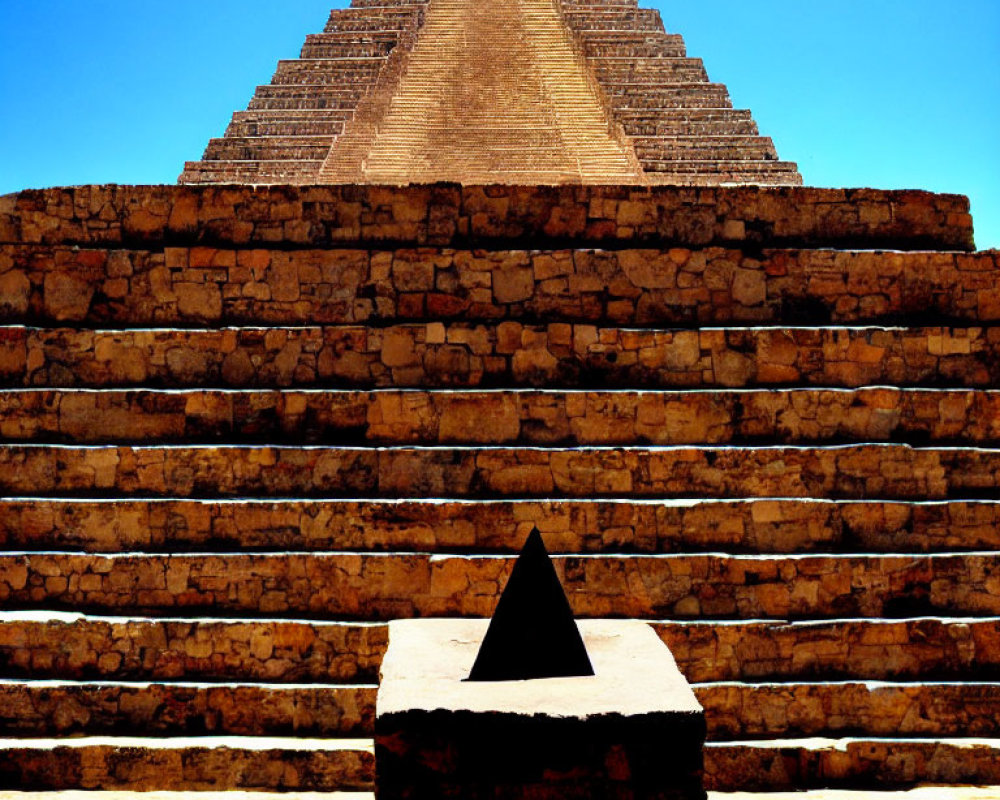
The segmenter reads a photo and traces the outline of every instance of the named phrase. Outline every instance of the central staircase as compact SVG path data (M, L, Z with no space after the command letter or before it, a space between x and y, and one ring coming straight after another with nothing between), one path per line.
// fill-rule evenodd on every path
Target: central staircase
M0 759L0 788L36 790L370 791L374 703L388 619L415 616L488 616L527 532L540 528L577 616L647 619L670 647L707 713L706 784L713 791L775 792L813 788L894 789L926 784L1000 785L1000 255L974 252L965 200L924 194L795 189L439 187L85 187L0 197Z

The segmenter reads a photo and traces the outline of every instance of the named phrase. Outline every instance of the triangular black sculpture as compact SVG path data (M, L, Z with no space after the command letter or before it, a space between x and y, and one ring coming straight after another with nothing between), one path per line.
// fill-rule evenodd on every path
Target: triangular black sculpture
M508 681L560 677L591 676L595 674L570 606L542 540L536 527L528 537L497 606L468 681Z

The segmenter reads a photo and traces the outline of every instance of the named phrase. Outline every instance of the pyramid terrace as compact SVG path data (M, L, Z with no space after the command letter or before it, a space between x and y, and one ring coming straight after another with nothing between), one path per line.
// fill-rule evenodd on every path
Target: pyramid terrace
M652 10L613 0L353 0L276 73L174 186L89 186L36 190L0 197L0 788L23 800L102 800L157 790L173 800L373 796L375 696L393 619L490 616L529 532L538 528L577 618L644 620L669 648L705 713L704 784L712 800L983 800L999 796L1000 731L1000 255L976 250L967 199L953 194L803 187L801 176Z

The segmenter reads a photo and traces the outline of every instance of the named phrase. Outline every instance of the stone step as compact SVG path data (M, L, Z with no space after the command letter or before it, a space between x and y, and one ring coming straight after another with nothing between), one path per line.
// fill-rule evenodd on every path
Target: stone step
M648 83L628 83L617 81L604 81L602 86L614 109L702 108L709 109L718 109L731 108L732 104L727 87L723 85L699 81L694 82Z
M242 552L286 549L300 551L404 551L416 549L433 552L511 553L535 526L544 533L549 551L559 553L683 553L720 551L734 553L950 552L1000 550L1000 505L995 501L959 502L912 502L785 500L686 500L664 501L620 500L533 501L263 500L22 500L0 499L0 548L19 551L78 550L89 552Z
M302 161L279 160L275 161L229 161L187 162L179 179L180 183L216 183L220 184L249 183L256 185L266 185L270 184L291 185L307 184L311 182L322 161Z
M193 386L231 387L482 388L498 387L696 389L776 386L859 387L872 385L991 388L1000 385L1000 327L929 327L717 328L688 331L555 324L544 326L507 322L499 324L437 323L392 325L381 329L358 325L313 327L88 330L71 328L0 327L0 386L177 388Z
M63 446L19 444L0 446L0 491L12 497L91 497L111 494L184 498L242 497L531 498L798 498L931 500L997 498L1000 485L1000 450L983 448L923 448L886 444L821 447L636 447L620 448L398 447L376 448L321 446Z
M595 8L591 9L563 7L563 18L574 31L638 31L663 32L663 25L658 11L653 9L625 7L618 9Z
M382 623L224 619L98 617L48 611L0 612L0 677L102 681L253 681L284 684L376 682L387 641L387 626ZM671 650L682 672L690 682L845 681L1000 681L1000 618L979 618L840 619L795 621L757 621L655 620L651 623Z
M956 737L997 738L1000 726L1000 683L877 683L849 682L803 684L791 683L750 684L734 683L695 684L692 688L704 708L711 741L765 740L772 737L784 739L819 737L834 738L847 736L935 738Z
M687 56L686 47L683 37L677 34L668 34L661 31L619 31L577 30L576 35L583 45L585 53L589 56L634 57L675 57L682 58Z
M308 35L300 54L302 59L315 58L364 58L387 57L399 43L399 33L392 31L385 31L369 34L328 34Z
M374 736L377 685L312 685L161 683L95 683L0 680L0 738L50 738L74 736L131 736L162 737L195 735L326 738ZM1000 730L1000 683L785 683L751 684L733 682L692 685L695 695L704 708L709 741L826 736L909 736L917 738L960 737L995 738Z
M632 140L639 157L646 160L667 159L672 157L696 160L778 160L772 140L768 137L724 135L714 136L702 134L695 136L686 135L670 136L633 136Z
M794 185L801 183L801 176L797 175L795 163L769 160L740 159L718 160L713 159L693 160L646 157L642 161L643 167L651 181L661 181L670 183L683 180L687 176L691 181L701 175L713 175L723 182L743 182L782 185L786 180Z
M332 10L329 20L325 28L325 33L366 32L389 30L403 30L418 24L422 17L424 4L404 6L393 6L387 5L379 7L336 9Z
M335 137L329 136L265 136L239 137L230 135L223 138L217 138L210 141L203 157L203 161L222 160L251 160L255 159L268 160L323 160L328 152Z
M346 790L372 790L374 779L374 749L372 740L231 737L200 737L164 739L115 737L89 737L48 740L0 740L0 789L37 790L191 791L209 793L244 790L335 792Z
M644 325L805 322L809 324L968 319L981 323L1000 321L1000 253L901 253L769 250L751 256L732 249L516 250L472 251L431 248L396 250L240 250L205 247L167 247L163 251L94 249L63 246L0 245L0 319L17 322L25 319L124 324L215 323L353 323L401 320L534 320Z
M653 110L633 109L628 111L620 110L615 116L629 136L714 135L743 135L754 136L759 135L759 130L748 111L732 109L659 109Z
M634 85L640 85L647 82L651 85L661 85L666 82L674 81L686 83L700 81L708 82L708 76L703 63L700 59L655 57L642 59L610 59L591 55L590 60L597 78L602 85L609 86L619 83Z
M345 119L349 118L349 111L338 114L331 113L322 117L316 113L311 115L290 113L280 116L257 114L249 111L234 115L233 119L226 131L226 137L289 136L302 136L335 137L342 133Z
M553 186L403 186L217 187L215 186L91 186L27 191L0 197L0 244L68 244L110 247L176 246L234 244L240 247L285 244L293 248L415 244L424 245L498 246L515 239L541 249L554 243L602 247L612 243L654 243L657 248L733 243L742 246L849 248L862 242L865 250L902 249L973 250L972 224L967 197L910 191L822 189L801 187Z
M600 31L580 31L577 38L582 42L584 53L591 62L597 59L660 58L673 58L682 59L687 58L686 47L682 39L678 40L665 36L657 36L655 32L647 35L643 32L637 32L627 37L600 37Z
M730 791L766 792L815 790L833 785L843 788L866 788L874 790L904 789L931 784L939 785L935 797L949 799L952 785L984 785L1000 783L1000 740L958 738L936 740L892 739L826 739L816 738L729 743L708 743L705 748L706 788ZM866 792L865 797L878 797Z
M703 137L738 136L758 136L759 132L755 122L735 118L727 119L724 114L707 116L703 119L692 118L692 115L678 114L672 120L669 116L658 114L636 115L629 119L619 120L625 133L632 138L643 137L665 137L680 136Z
M258 87L253 98L248 105L248 110L307 109L354 109L364 92L361 87L356 87L317 85L264 85Z
M385 62L385 56L373 57L318 57L293 59L279 61L272 79L273 85L314 85L318 84L364 86L373 87L376 79Z
M709 391L401 390L234 390L20 389L0 390L0 435L5 441L92 444L139 443L253 443L370 445L374 444L451 445L455 444L562 445L806 444L890 441L894 443L1000 445L1000 390L877 388L855 389L786 389Z
M385 27L371 31L362 32L336 31L330 31L314 34L306 34L306 46L364 43L382 44L388 42L392 43L399 41L401 29L387 23Z
M748 793L710 792L707 800L940 800L942 791L941 787L925 787L907 791L895 792L836 790L821 789L808 792L778 793ZM61 792L31 792L7 793L0 795L3 800L201 800L199 793L193 792L85 792L65 791ZM376 800L373 793L334 792L330 793L290 792L271 794L264 792L246 792L231 791L217 794L223 800ZM947 791L948 800L1000 800L1000 786L994 787L949 787Z
M418 616L489 616L512 563L512 558L414 553L294 553L157 555L49 553L0 553L0 602L10 611L38 609L120 614L263 615L375 621ZM852 616L903 618L919 614L1000 616L1000 552L858 555L736 556L716 554L635 556L557 556L553 559L576 614L582 617L745 619L810 619Z
M31 791L76 789L99 790L150 790L227 791L241 789L281 791L334 791L348 789L371 789L375 771L371 740L256 739L252 737L206 737L162 740L94 737L81 739L11 740L0 742L0 785ZM711 790L769 792L821 787L833 782L841 786L874 789L903 789L922 783L1000 784L1000 741L977 739L916 740L898 739L790 740L709 744L705 749L706 785ZM866 792L864 798L880 797ZM820 796L804 794L805 800Z
M66 791L0 792L0 800L204 800L204 792L191 791L88 791L64 790ZM212 797L217 797L221 800L375 800L374 792L247 792L231 790L214 792ZM981 793L977 796L961 794L962 800L984 800Z
M62 681L23 681L0 680L0 738L50 738L76 736L137 736L148 737L203 736L292 737L314 738L373 737L377 685L301 685L162 683L82 683Z
M567 10L585 10L590 9L599 10L603 8L616 7L620 8L623 7L634 9L638 9L638 0L626 0L624 3L619 0L559 0L561 6Z
M351 0L350 7L358 9L362 8L377 7L394 6L403 7L426 6L428 0Z

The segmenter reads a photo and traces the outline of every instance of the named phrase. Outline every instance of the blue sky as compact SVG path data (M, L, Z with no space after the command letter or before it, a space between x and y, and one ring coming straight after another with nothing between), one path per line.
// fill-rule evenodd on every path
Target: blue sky
M996 0L684 0L642 0L641 5L659 7L668 30L686 35L690 54L704 59L712 79L727 83L737 107L751 107L764 133L773 137L782 158L796 161L810 185L925 189L970 195L979 247L1000 247L1000 2ZM322 30L331 0L172 0L168 3L104 0L0 0L0 180L0 193L41 186L86 183L173 183L186 160L199 157L209 137L221 134L232 111L244 108L256 84L268 82L278 58L296 57L306 34Z

